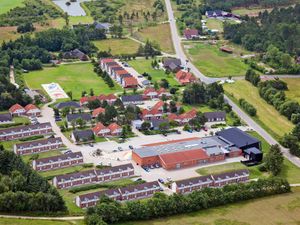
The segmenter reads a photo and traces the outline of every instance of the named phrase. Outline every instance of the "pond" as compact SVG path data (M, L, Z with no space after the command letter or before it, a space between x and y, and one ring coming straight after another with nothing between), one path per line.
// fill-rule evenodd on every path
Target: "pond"
M53 0L54 3L60 7L63 11L68 13L69 16L86 16L86 12L84 10L81 6L80 3L87 1L90 1L88 0L78 0L75 2L71 2L68 0ZM66 2L70 2L70 6L66 5Z

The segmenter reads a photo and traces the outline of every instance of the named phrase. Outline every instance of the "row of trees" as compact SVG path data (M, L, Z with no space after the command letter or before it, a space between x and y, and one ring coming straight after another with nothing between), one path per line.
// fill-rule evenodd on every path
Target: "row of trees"
M140 220L144 220L156 218L190 212L206 209L231 203L277 194L286 193L290 191L289 183L285 180L276 178L272 178L268 179L260 179L257 181L244 184L243 183L224 186L223 188L206 188L199 191L195 191L187 195L174 194L170 196L160 193L156 193L153 198L146 201L130 201L122 204L107 198L108 197L102 197L96 207L88 209L86 214L85 219L87 225L104 224L109 224L123 221Z
M21 157L10 151L0 150L0 211L5 212L30 212L37 211L50 212L65 211L66 207L64 202L57 190L53 187L42 177L28 165L24 163Z
M284 135L280 142L284 147L288 148L291 154L296 156L299 157L300 157L300 123L298 123L293 129L290 133Z
M255 86L257 86L260 81L261 80L259 75L255 73L255 71L251 69L248 69L245 75L245 80L249 81L251 83Z
M246 99L241 98L240 100L239 98L239 104L249 115L254 117L255 115L256 117L256 112L257 112L256 108L245 100Z

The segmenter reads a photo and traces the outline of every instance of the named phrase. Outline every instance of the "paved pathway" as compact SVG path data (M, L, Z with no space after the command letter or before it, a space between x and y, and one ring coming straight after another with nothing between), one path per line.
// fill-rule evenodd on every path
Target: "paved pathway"
M174 45L177 57L181 59L183 64L185 64L187 60L185 53L181 45L181 39L178 33L176 23L173 12L170 0L165 0L167 10L169 18L172 38ZM280 144L276 140L251 118L245 113L232 101L224 94L225 99L232 107L233 111L235 111L241 118L243 120L256 131L271 145L276 144ZM216 78L211 78L207 77L198 70L190 61L187 65L196 76L201 79L202 82L206 83L210 83L221 80L225 78L214 79ZM300 168L300 159L296 157L291 155L287 149L281 146L282 151L285 157L288 159L294 164ZM292 77L290 76L292 75L288 75L286 76ZM298 76L292 76L293 78ZM272 77L274 76L269 76Z

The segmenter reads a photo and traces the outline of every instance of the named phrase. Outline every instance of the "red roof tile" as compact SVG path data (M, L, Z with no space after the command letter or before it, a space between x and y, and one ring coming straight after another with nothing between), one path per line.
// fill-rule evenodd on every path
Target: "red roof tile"
M124 79L125 87L132 86L137 86L138 84L138 80L137 82L136 78L132 77L125 77Z
M26 112L30 110L37 109L38 109L38 107L32 104L29 104L25 106L25 108Z
M117 124L117 123L113 123L109 125L108 128L108 130L109 128L112 134L115 130L122 128Z
M12 114L13 113L17 110L23 110L21 109L25 110L22 106L18 104L15 104L9 108L9 110Z
M101 107L94 109L92 113L92 114L93 117L97 117L99 114L104 113L105 113L105 109Z
M106 129L108 128L106 127L100 122L99 121L93 129L92 127L93 132L96 134L100 132L101 130Z

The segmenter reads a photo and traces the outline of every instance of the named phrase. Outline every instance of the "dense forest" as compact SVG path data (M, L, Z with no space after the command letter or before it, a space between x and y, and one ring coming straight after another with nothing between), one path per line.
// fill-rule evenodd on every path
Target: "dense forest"
M55 188L53 187L43 178L28 165L24 163L21 157L10 151L2 150L0 152L0 211L3 212L41 212L51 212L66 211L65 203Z
M16 26L24 23L31 22L29 23L40 22L45 22L47 19L52 18L56 18L61 17L63 16L62 12L61 12L53 6L49 4L47 4L41 0L27 0L25 1L24 2L24 6L21 7L17 7L4 14L0 14L0 26Z

